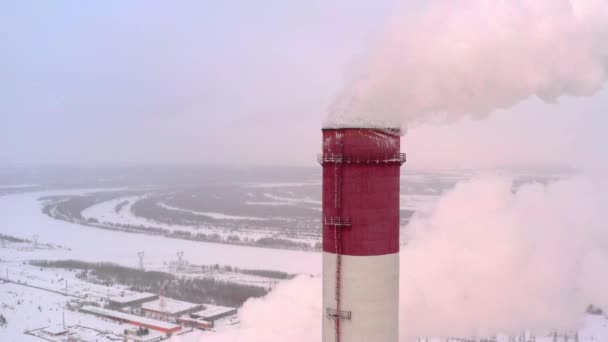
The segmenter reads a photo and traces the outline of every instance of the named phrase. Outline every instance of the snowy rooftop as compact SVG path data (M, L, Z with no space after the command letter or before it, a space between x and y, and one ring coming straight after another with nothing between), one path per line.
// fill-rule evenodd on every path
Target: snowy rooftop
M43 331L48 334L53 335L59 335L67 333L68 331L61 326L49 326L51 327L44 328Z
M108 298L110 301L121 304L127 304L133 302L149 299L149 300L153 300L159 297L158 296L158 295L142 292L135 292L122 296L113 296Z
M145 303L142 305L142 309L157 312L161 312L169 314L176 315L189 311L194 311L198 310L203 306L200 304L198 304L181 301L176 300L168 298L164 298L164 307L162 307L160 299Z
M187 316L182 316L178 318L178 321L181 322L204 323L202 324L211 324L213 323L202 318L193 318L186 315Z
M204 304L205 309L197 312L192 315L198 316L202 318L213 317L215 316L227 314L235 310L235 308L220 306L213 305L209 304Z
M105 309L93 306L85 306L80 309L85 312L96 314L123 320L131 322L137 322L143 324L147 326L152 326L168 330L178 330L182 327L175 324L134 315L117 311Z

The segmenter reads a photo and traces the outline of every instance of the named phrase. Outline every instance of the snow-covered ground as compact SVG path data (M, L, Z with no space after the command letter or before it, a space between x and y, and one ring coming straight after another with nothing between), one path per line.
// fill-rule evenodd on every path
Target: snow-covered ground
M10 321L6 328L0 327L0 341L42 341L37 338L22 334L24 330L61 325L64 310L67 325L81 324L101 330L121 332L126 326L64 309L68 297L62 294L65 290L65 280L68 279L68 294L80 297L86 295L95 300L129 290L119 287L110 288L79 281L67 270L39 270L35 267L21 264L22 260L45 259L76 259L94 262L107 261L133 267L138 265L137 251L145 251L144 262L146 269L165 271L170 270L175 261L177 251L184 251L184 259L193 265L219 264L251 269L269 269L295 273L319 274L321 270L321 255L317 253L258 248L174 239L163 237L97 229L50 218L41 212L41 204L38 200L41 196L76 194L104 190L113 191L117 188L88 190L57 190L33 193L14 194L0 197L0 233L32 240L34 236L41 243L64 247L58 248L32 247L22 248L17 244L0 247L0 275L24 284L0 283L0 312ZM132 215L130 207L140 196L129 196L115 199L97 204L82 212L85 218L94 218L105 221L139 225L143 223L167 229L201 229L188 226L168 225ZM245 205L276 206L292 206L304 203L320 209L320 201L306 196L292 196L286 190L276 194L273 189L304 186L310 183L261 183L249 185L251 191L259 190L258 197L251 193ZM401 199L401 209L414 211L431 206L438 200L441 191L425 185L424 176L412 175L409 180L412 184L411 189L406 187ZM601 316L587 316L584 327L579 331L579 342L608 342L608 320ZM269 280L259 277L220 271L215 271L202 276L264 286ZM175 341L186 342L198 342L213 332L196 332L175 337ZM187 264L179 271L171 271L180 275L196 277L201 275L191 271ZM220 331L234 329L228 322L222 322L215 328ZM553 337L536 335L536 342L554 342ZM90 333L89 340L94 341L97 333L92 330L81 334ZM123 201L129 202L117 212L115 208ZM500 336L497 342L508 342L507 336ZM446 177L457 179L463 178L455 173ZM413 183L423 184L415 192ZM45 288L54 292L37 289L29 286ZM214 212L205 212L209 214L222 214ZM427 339L434 342L439 340Z
M299 187L321 185L321 182L317 180L313 180L305 182L270 182L262 183L264 182L256 183L250 183L246 185L246 187L253 188L282 188Z
M72 250L40 250L24 253L0 249L0 258L8 260L55 259L74 259L97 262L102 261L113 262L127 266L138 266L137 251L145 251L144 265L154 267L173 260L177 251L184 251L184 258L194 264L209 264L232 265L240 268L257 269L261 268L282 271L290 273L306 273L319 274L321 267L321 254L316 253L209 243L122 232L97 229L54 219L42 213L38 198L45 196L67 194L76 194L85 192L74 190L59 190L42 192L19 194L0 197L0 233L28 239L35 235L42 241L67 247Z
M217 234L223 241L227 241L231 237L238 237L242 242L246 239L252 239L256 240L261 238L276 237L278 231L269 229L240 227L238 231L215 226L211 224L198 224L194 225L170 224L134 215L131 208L137 201L144 199L146 195L128 196L120 197L98 203L87 208L81 212L82 217L86 220L94 219L99 222L105 224L110 224L118 226L123 225L129 225L153 229L161 228L171 232L188 232L194 234L202 233L209 235ZM244 216L229 215L221 213L211 212L201 212L178 208L161 202L157 204L163 209L189 213L219 220L254 221L265 221L267 218ZM301 242L313 245L319 240L280 236L295 242ZM294 220L286 217L284 218L272 218L287 222Z
M19 189L28 188L39 187L40 185L41 184L37 184L31 183L33 184L0 184L0 189Z
M278 196L271 193L263 193L264 197L273 200L277 202L282 202L289 205L293 205L301 203L319 205L319 207L322 203L320 200L316 200L309 197L297 198L292 197Z
M26 264L11 262L0 262L3 280L8 276L8 281L0 280L0 312L7 320L6 326L0 326L0 342L44 341L34 335L50 338L56 341L67 341L67 336L59 337L51 337L45 334L43 330L63 330L65 326L73 337L78 336L81 341L123 340L122 334L126 328L134 328L134 325L125 324L79 312L69 308L77 302L104 304L107 298L117 296L135 294L121 286L114 285L110 287L90 283L80 280L76 276L77 272L64 269L48 268L41 268ZM198 331L184 328L181 336L197 342L202 335L215 333ZM217 322L216 330L237 329L227 318ZM163 333L151 330L147 340L163 337Z
M203 271L201 269L201 265L193 265L186 262L179 267L177 261L172 261L167 264L157 265L154 267L148 267L147 270L151 270L171 273L179 277L186 278L204 278L247 285L251 285L269 288L273 287L284 280L275 279L241 272L225 270L225 268L215 269L206 264L207 268Z
M82 211L81 214L85 219L90 219L94 218L101 222L114 222L117 217L123 222L127 224L157 224L152 221L148 221L143 218L139 218L131 213L131 206L137 201L144 197L142 196L125 196L101 202L91 206ZM124 201L125 204L117 211L117 206L121 205Z
M48 327L62 327L64 317L67 326L78 324L93 327L103 331L111 330L118 332L124 330L125 326L91 316L65 309L69 298L59 294L41 290L34 288L12 283L0 283L0 297L2 312L7 321L7 326L0 328L0 339L4 342L39 342L44 340L24 333L28 331Z
M157 205L163 208L169 210L189 213L195 215L202 216L214 219L221 220L235 220L258 221L263 221L267 219L259 217L246 216L228 215L223 213L211 212L203 212L191 210L184 209L172 206L162 202Z
M132 291L129 291L126 287L117 285L112 287L108 287L79 280L76 276L77 272L59 268L44 268L18 262L8 262L0 262L0 274L2 279L7 279L12 282L56 292L60 294L67 294L71 297L98 301L102 301L109 297L136 294Z
M106 287L87 283L77 280L71 272L65 270L55 269L34 270L34 267L26 265L10 265L9 278L11 282L0 282L0 311L7 321L7 325L0 328L0 340L4 342L44 341L34 335L44 336L44 329L50 330L57 329L61 330L64 326L79 336L84 341L95 341L104 339L108 336L117 337L123 333L124 329L135 326L115 322L68 309L68 303L77 297L92 301L99 301L108 296L119 294L127 290L116 287ZM152 331L151 337L161 337L162 333ZM65 295L65 280L69 283L68 291L69 295ZM68 338L64 336L56 340L64 341Z
M34 334L43 328L61 328L65 322L65 326L72 332L77 332L83 341L93 341L110 340L106 336L119 336L125 329L133 326L126 324L122 324L83 313L67 310L67 303L73 298L62 294L46 291L21 284L0 282L0 304L1 312L9 324L0 328L0 342L38 342L43 340L24 333L29 330ZM63 279L69 279L72 288L82 287L92 285L85 283L80 284L69 271L52 269L42 271L43 275L39 275L33 266L10 265L12 272L10 276L17 280L17 274L22 273L20 280L24 282L33 278L47 279L38 285L51 284L55 282L61 284ZM584 326L578 331L578 342L608 342L608 320L602 316L590 316L586 317ZM230 325L230 319L225 319L216 323L215 331L188 331L184 334L175 336L171 341L188 342L199 342L203 340L213 341L213 335L231 330L238 329L238 325ZM535 342L554 342L553 336L547 335L536 335ZM445 342L445 339L431 338L419 340L423 342ZM91 292L96 292L103 296L105 292L102 285L99 289L91 288ZM508 342L510 337L499 335L496 342ZM570 332L568 341L575 341L573 332ZM152 335L157 337L163 334L151 331ZM107 291L110 295L121 289ZM556 340L562 342L565 338L561 337Z

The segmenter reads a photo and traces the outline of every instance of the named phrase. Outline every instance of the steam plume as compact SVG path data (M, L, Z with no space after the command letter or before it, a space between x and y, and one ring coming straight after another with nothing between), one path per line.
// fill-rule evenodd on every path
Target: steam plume
M511 180L491 177L461 183L442 197L434 208L417 215L407 228L408 244L401 249L400 340L410 342L419 336L444 336L485 337L499 332L515 334L527 328L543 335L553 329L572 330L579 328L586 306L591 303L608 309L608 274L608 232L605 227L605 205L608 201L606 183L583 178L572 178L547 185L527 184L514 191ZM254 299L247 302L242 311L242 330L212 337L209 341L286 341L305 342L319 340L321 310L321 278L300 277L292 282L281 285L265 299Z
M519 0L515 1L481 0L447 1L431 0L430 4L418 9L409 8L393 20L380 40L349 78L331 106L325 127L360 127L402 127L412 123L431 121L452 121L464 116L483 118L495 109L509 107L534 95L546 102L556 102L560 96L589 96L601 88L608 75L608 0Z
M449 336L478 337L498 333L518 333L525 328L542 334L552 329L568 330L579 328L585 307L591 303L608 309L608 232L605 227L605 207L608 202L606 181L579 177L548 184L527 184L514 191L512 182L507 179L491 178L461 183L445 194L432 210L417 214L408 227L408 244L401 250L400 341L409 342L418 336ZM378 44L367 56L355 75L351 75L330 109L325 127L402 127L413 123L436 120L451 121L466 116L483 118L496 109L511 106L532 96L552 103L562 96L589 96L601 88L608 76L608 6L607 0L533 0L501 1L484 0L432 1L418 10L410 9L395 18ZM242 310L243 326L240 331L210 336L209 341L291 341L300 342L318 340L321 315L321 279L301 277L279 287L266 298L248 301Z
M411 242L402 248L401 309L401 335L404 341L410 341L415 336L451 336L486 337L497 332L516 334L524 329L532 329L539 335L554 329L574 331L580 328L584 310L590 304L608 307L608 295L602 290L608 286L608 276L604 270L608 267L608 233L602 213L608 200L604 183L581 178L574 178L544 186L540 184L527 184L513 193L511 181L501 179L485 179L458 184L454 189L442 197L435 209L428 213L419 215L407 229Z
M246 302L240 311L241 325L238 330L224 333L215 333L204 337L204 341L217 342L283 342L287 341L300 342L319 341L321 337L321 293L322 283L320 277L300 276L291 281L281 284L263 299L251 299Z

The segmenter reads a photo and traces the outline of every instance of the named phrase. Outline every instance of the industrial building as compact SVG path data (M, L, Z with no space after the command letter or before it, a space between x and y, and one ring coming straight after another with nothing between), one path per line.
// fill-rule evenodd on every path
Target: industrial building
M324 310L322 342L360 342L371 341L398 342L399 266L399 211L400 167L405 161L405 154L400 152L400 133L399 129L345 128L343 129L323 129L323 151L318 160L323 169L322 201L323 275L323 306Z
M180 316L196 312L202 309L204 305L175 300L164 297L159 298L159 299L142 304L141 309L147 316L162 319L169 317L176 318Z
M191 314L192 317L203 319L207 321L213 322L219 319L233 315L237 314L237 309L235 308L205 304L202 310Z
M137 306L147 302L155 300L159 298L157 294L135 292L127 295L117 296L113 296L108 298L109 306L111 308L117 309L129 306Z
M80 309L80 311L102 317L150 329L166 333L173 333L181 330L182 326L171 323L134 315L117 311L105 309L93 306L85 306Z
M183 316L177 318L177 322L180 324L184 326L201 329L210 329L214 327L214 323L201 318L197 318L189 316Z
M66 335L68 334L68 330L61 326L50 326L52 327L47 327L41 330L42 333L48 336L54 337Z

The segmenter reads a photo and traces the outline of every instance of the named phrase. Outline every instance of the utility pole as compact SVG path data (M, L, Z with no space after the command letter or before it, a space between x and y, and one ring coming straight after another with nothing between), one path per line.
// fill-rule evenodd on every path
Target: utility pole
M178 260L177 269L178 271L182 270L182 265L183 261L182 261L184 253L183 251L178 251L177 254Z
M140 270L144 270L144 259L143 261L144 255L144 251L140 251L137 253L139 260L139 268Z
M68 296L68 281L66 278L65 283L65 295Z

